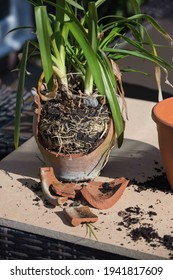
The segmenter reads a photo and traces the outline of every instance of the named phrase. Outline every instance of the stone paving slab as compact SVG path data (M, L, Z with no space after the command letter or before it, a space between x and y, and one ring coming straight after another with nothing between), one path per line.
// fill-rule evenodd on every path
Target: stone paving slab
M162 173L163 169L160 158L157 141L157 135L154 122L151 119L151 109L155 103L140 100L128 99L127 101L129 112L129 120L126 125L125 141L121 149L113 149L108 163L101 175L98 179L104 181L106 177L114 178L123 176L131 180L131 182L120 199L112 208L105 210L99 210L91 208L93 213L98 216L98 221L94 224L95 228L94 232L97 238L93 236L86 235L86 225L81 225L74 228L70 225L63 212L63 207L54 207L49 205L45 200L40 189L39 167L44 166L44 164L33 137L25 143L16 151L12 153L0 162L0 225L48 237L102 250L123 256L139 259L168 259L173 258L173 250L170 237L173 236L172 193L169 188L167 191L159 190L160 183L156 180L151 186L147 184L150 178L163 177ZM142 119L142 127L139 126ZM143 234L140 232L141 227ZM163 184L166 184L166 179Z

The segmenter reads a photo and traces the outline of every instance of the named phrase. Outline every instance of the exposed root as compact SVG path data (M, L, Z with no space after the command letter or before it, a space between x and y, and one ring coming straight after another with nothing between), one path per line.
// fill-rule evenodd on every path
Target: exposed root
M97 107L94 107L84 104L84 96L73 95L73 98L69 99L66 95L58 93L56 99L48 100L43 106L41 113L40 121L39 126L39 137L42 142L49 150L55 151L59 153L69 154L80 153L86 154L93 150L98 144L99 141L106 136L109 118L109 112L108 108L106 104L102 104L98 98L98 103Z

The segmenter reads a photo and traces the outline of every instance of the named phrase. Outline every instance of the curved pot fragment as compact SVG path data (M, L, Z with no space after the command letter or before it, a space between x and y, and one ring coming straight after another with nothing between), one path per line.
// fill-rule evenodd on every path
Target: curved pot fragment
M57 179L54 174L53 168L51 167L43 167L45 168L40 168L40 174L42 190L45 197L52 205L57 205L62 204L70 198L74 198L75 196L75 188L76 184L74 183L68 183L64 184L57 180Z
M127 180L123 177L106 182L102 182L92 181L87 184L87 186L81 189L81 192L83 196L87 201L90 205L101 210L110 208L111 207L117 202L122 195L129 182L129 180Z

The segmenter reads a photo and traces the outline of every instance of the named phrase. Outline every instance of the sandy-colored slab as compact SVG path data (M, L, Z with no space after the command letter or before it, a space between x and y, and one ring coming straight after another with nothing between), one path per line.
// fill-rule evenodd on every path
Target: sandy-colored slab
M128 100L129 112L129 121L127 124L124 143L121 149L113 149L108 163L98 180L105 180L105 178L125 177L131 181L121 197L114 206L109 209L101 210L91 208L92 212L98 216L98 220L94 225L96 226L95 233L97 240L86 235L86 230L85 226L71 227L64 216L62 206L52 206L46 202L42 194L40 186L39 170L44 164L36 145L35 140L32 138L10 155L0 162L0 225L25 231L98 249L138 259L168 259L173 257L173 250L169 241L169 236L173 236L173 194L168 191L162 191L167 181L161 180L163 170L157 145L157 137L155 129L155 125L150 118L151 110L154 103L130 99ZM140 119L143 119L143 127L139 126ZM138 113L145 114L137 118Z

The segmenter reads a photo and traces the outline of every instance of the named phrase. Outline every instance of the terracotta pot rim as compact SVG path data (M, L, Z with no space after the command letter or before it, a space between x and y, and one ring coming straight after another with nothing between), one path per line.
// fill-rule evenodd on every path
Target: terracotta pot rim
M87 156L88 154L80 153L72 154L65 154L52 151L45 147L44 146L40 140L39 139L38 135L37 134L37 139L39 143L42 147L44 149L51 154L56 156L57 157L70 158L68 159L78 158L83 156ZM111 127L114 132L113 134L112 141L110 143L110 147L113 147L114 146L115 136L115 130L113 126L113 121L111 117L110 117L108 126L107 130L107 134L105 138L101 139L101 140L97 146L96 146L94 150L93 150L89 153L90 154L94 153L97 148L100 147L108 136L110 131L111 131Z
M163 105L166 106L169 102L169 105L171 101L172 105L172 116L173 114L173 97L168 97L170 98L167 98L159 102L155 105L154 106L152 110L152 117L153 121L157 124L162 124L168 127L173 128L173 121L168 121L163 118L162 117L159 110Z

